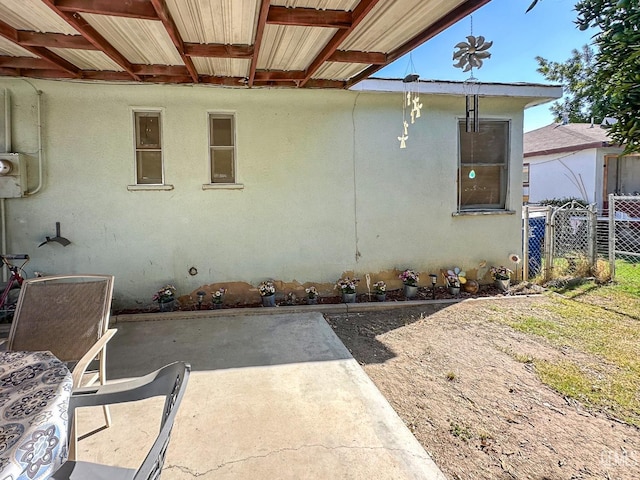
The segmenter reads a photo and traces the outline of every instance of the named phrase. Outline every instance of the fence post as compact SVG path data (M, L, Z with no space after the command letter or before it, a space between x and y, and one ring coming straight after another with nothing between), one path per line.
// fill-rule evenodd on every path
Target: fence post
M523 211L523 256L522 281L528 281L529 277L529 237L530 233L529 216L529 206L525 205Z
M552 254L554 229L552 223L552 206L547 207L545 222L545 231L544 254L545 260L544 277L545 281L551 280L552 271L553 267L552 262L553 261Z
M597 244L597 211L596 204L591 204L587 207L590 213L588 221L588 229L589 233L588 240L588 253L589 251L591 269L593 270L596 264L597 254L596 248Z
M614 207L615 199L614 194L609 194L608 198L609 218L608 244L609 250L609 256L611 279L612 281L615 280L615 205Z

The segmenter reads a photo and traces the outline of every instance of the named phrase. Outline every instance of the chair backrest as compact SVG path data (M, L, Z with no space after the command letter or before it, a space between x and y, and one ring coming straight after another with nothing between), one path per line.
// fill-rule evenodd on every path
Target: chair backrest
M78 361L106 331L108 327L114 279L113 275L61 275L25 280L22 285L15 312L8 341L8 349L32 351L48 350L61 360L67 362Z
M165 401L158 435L144 461L135 475L134 480L154 480L159 478L163 467L171 432L178 409L185 392L191 368L189 363L182 362L175 362L145 376L133 380L100 386L75 389L69 404L69 418L73 420L75 408L81 407L130 402L158 396L165 396Z

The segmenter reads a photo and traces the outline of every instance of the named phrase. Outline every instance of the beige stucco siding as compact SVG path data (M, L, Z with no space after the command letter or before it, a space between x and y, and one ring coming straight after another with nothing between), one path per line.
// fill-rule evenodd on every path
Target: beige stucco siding
M457 119L464 114L464 98L451 96L423 96L423 116L410 126L407 148L402 151L396 138L401 132L401 94L310 90L228 89L196 86L114 85L30 80L42 93L44 186L34 197L6 200L8 251L31 254L30 269L51 273L99 272L116 274L115 299L118 306L150 303L150 296L164 283L174 283L183 294L209 283L238 281L256 284L265 279L306 282L334 282L343 272L352 271L361 276L408 266L424 273L455 265L471 271L484 259L491 264L506 264L508 253L520 251L520 223L523 98L482 98L480 104L482 118L511 119L511 173L507 203L512 215L452 216L456 209ZM128 191L127 186L134 183L133 120L133 108L162 108L165 179L174 189L166 191ZM239 189L202 189L208 180L208 112L235 113ZM30 184L35 188L37 145L36 96L34 89L23 80L1 80L0 87L10 90L13 116L13 151L29 152ZM56 221L61 222L62 234L73 242L67 248L53 244L36 248L46 235L53 235ZM189 276L189 267L197 267L198 275Z

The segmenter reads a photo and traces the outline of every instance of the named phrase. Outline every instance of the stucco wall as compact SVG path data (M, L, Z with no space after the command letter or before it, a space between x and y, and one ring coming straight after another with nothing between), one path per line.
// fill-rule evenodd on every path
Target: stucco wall
M396 138L401 130L401 94L308 90L232 89L184 86L86 84L15 79L0 81L11 92L13 119L13 151L30 152L30 184L35 184L37 140L36 88L42 91L42 118L45 186L32 197L6 200L8 251L31 254L30 272L36 270L48 273L113 273L116 277L115 306L148 305L152 294L165 283L174 283L181 294L192 292L202 285L235 281L256 284L268 278L285 281L332 283L346 271L375 278L379 272L411 267L424 273L456 265L471 271L484 259L490 264L506 264L508 253L520 251L522 134L523 100L515 98L480 99L481 117L511 119L511 173L507 205L515 214L456 216L457 118L464 114L464 99L450 96L423 97L423 115L410 129L407 149L399 150ZM174 186L172 191L127 191L134 180L132 113L134 107L163 108L165 182ZM236 113L238 182L245 188L236 190L202 190L208 178L207 114L210 110ZM36 248L46 235L53 235L56 220L72 243L67 248L54 244ZM198 275L189 276L189 267L197 267Z

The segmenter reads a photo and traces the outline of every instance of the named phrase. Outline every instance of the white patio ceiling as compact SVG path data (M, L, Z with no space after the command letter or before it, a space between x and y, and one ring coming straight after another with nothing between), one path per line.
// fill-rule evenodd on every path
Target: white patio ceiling
M202 83L235 86L260 86L346 88L369 76L491 0L0 0L0 76L169 83Z

